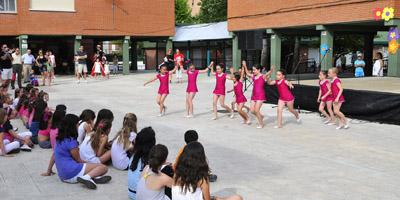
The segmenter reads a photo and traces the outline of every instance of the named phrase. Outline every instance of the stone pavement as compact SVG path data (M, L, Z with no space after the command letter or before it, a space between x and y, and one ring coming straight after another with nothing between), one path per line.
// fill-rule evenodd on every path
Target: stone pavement
M284 117L285 124L283 129L272 129L276 122L276 109L271 105L265 104L262 109L266 116L267 127L260 130L255 128L255 124L250 126L242 125L238 115L233 120L222 114L220 119L216 121L211 120L211 94L215 81L202 74L198 83L200 92L195 98L195 118L191 119L184 118L186 84L172 84L170 89L171 93L167 100L168 112L164 118L156 117L158 108L155 103L155 98L158 82L143 88L143 83L153 74L133 74L135 75L113 77L106 81L98 81L90 80L88 84L76 84L71 77L57 77L55 86L43 88L50 94L50 106L54 107L60 103L66 104L70 113L80 114L83 109L88 108L97 111L102 108L110 108L115 114L112 135L121 127L123 117L126 112L135 112L138 117L139 129L150 125L156 130L157 142L167 145L170 151L169 160L173 161L179 148L184 145L183 134L187 129L197 129L201 141L205 147L209 162L213 172L218 175L218 182L210 184L212 193L222 195L237 193L241 195L247 200L342 200L378 200L400 199L400 130L398 126L363 122L352 120L350 130L336 130L332 127L324 125L317 113L302 114L302 124L297 124L292 116L285 112ZM51 151L36 147L31 153L22 152L14 157L8 158L0 157L0 199L69 199L74 200L91 198L96 200L111 199L127 199L127 172L114 170L111 166L109 172L113 179L110 184L99 186L97 190L91 191L78 184L68 184L60 182L57 176L41 177L40 173L46 170ZM20 121L13 121L22 132ZM232 95L227 95L227 102L232 101ZM232 87L228 82L228 90ZM250 97L250 91L245 94Z

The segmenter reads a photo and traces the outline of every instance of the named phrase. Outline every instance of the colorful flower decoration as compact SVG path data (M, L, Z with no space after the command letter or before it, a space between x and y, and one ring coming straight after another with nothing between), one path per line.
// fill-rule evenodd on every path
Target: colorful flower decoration
M325 56L328 51L329 47L327 44L322 44L320 48L320 52L321 56Z
M382 19L385 19L383 20L388 21L394 18L394 8L390 7L385 7L383 10L382 15Z
M399 45L395 39L391 40L389 43L388 50L390 54L396 54L397 50L399 46Z
M382 15L383 9L379 8L375 8L373 12L374 14L374 18L377 22L378 21L382 19Z
M388 41L390 41L394 39L398 40L399 38L400 40L400 37L398 29L396 27L392 27L389 29L388 36Z

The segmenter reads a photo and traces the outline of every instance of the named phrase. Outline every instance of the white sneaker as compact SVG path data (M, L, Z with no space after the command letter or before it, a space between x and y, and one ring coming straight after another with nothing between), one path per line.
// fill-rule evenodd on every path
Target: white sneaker
M212 120L217 120L217 117L213 117Z
M296 119L297 123L301 123L301 118L300 117Z
M156 116L161 117L165 114L161 113Z
M350 128L348 124L347 124L342 128L346 129Z
M338 130L339 130L343 128L343 126L339 126L335 129Z
M32 148L25 144L21 146L20 149L22 151L31 152Z
M234 113L231 113L230 116L231 119L235 118L234 117Z
M255 128L260 129L261 129L265 126L262 125L259 125Z
M275 129L279 129L283 127L280 127L276 125L277 126L274 126Z
M331 122L326 125L332 126L337 124L334 124L336 123Z
M79 80L75 83L79 84L80 82L80 80Z
M85 83L88 83L87 79L86 81L85 79Z
M330 122L330 120L327 120L323 123L325 124L329 124Z

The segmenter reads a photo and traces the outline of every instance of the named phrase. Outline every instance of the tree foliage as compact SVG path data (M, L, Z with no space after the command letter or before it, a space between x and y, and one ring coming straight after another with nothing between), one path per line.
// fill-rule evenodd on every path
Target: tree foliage
M227 19L227 0L202 0L200 4L201 4L200 12L198 17L198 22L201 23L210 23L215 22L226 21Z
M175 0L175 23L178 24L185 24L192 23L193 21L193 19L191 15L191 9L188 4L187 0Z

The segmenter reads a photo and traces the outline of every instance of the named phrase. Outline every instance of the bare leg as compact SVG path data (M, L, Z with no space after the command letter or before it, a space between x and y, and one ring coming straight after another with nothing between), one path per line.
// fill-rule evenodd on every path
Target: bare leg
M217 105L219 97L218 95L214 94L213 97L213 113L214 115L213 120L216 120L218 116L217 115Z
M298 121L299 119L299 114L294 108L294 101L290 101L292 102L287 102L286 104L288 108L289 112L290 112L295 116Z
M106 151L103 155L99 157L101 163L103 163L103 164L107 162L111 159L111 150L107 150L109 151Z
M283 109L285 105L285 102L284 102L280 100L278 102L277 115L277 119L278 125L277 123L277 128L282 128L282 115Z
M330 121L331 119L330 115L328 115L328 114L325 110L326 103L321 101L319 106L319 110L327 119L327 121Z
M329 114L330 116L330 122L333 123L335 122L335 117L334 113L332 109L333 104L330 100L329 102L326 102L326 106Z
M340 110L340 109L342 105L342 103L338 102L340 103L335 103L333 104L334 112L338 117L340 122L339 126L341 126L339 127L343 126L347 125L347 121L345 116Z
M261 114L261 110L260 112L263 102L264 101L256 101L254 106L254 110L253 113L256 117L259 125L257 128L262 128L264 127L264 123L263 120L264 116Z
M161 96L159 93L156 98L156 101L159 106L159 109L161 115L163 109L161 105Z
M243 111L244 103L241 103L237 105L237 110L239 114L243 119L245 124L247 124L249 122L249 118L247 114L248 113L246 113Z
M220 102L221 107L225 108L228 112L232 114L232 110L225 104L225 95L221 95L219 99L219 104Z
M163 94L162 96L161 94L160 101L160 113L165 114L166 107L164 103L166 98L168 95L167 94Z
M193 116L194 112L193 100L196 94L197 93L189 93L188 104L189 102L189 116Z
M85 174L85 175L89 175L91 178L95 178L101 176L102 176L107 173L108 169L105 165L101 164L96 164L86 163Z
M187 117L191 116L190 115L190 108L189 103L190 93L187 93L186 96L186 105Z

